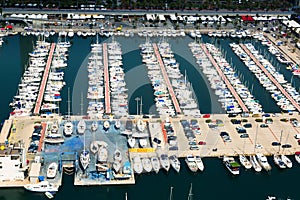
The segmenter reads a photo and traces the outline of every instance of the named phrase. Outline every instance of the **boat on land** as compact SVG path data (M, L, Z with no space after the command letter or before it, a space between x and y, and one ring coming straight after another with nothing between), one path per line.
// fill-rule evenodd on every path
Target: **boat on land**
M49 164L47 171L47 177L48 179L52 179L55 178L56 174L57 174L58 164L55 162L53 162Z
M202 160L200 156L196 155L195 157L194 155L195 162L199 170L202 171L204 170L204 165Z
M155 172L158 173L160 169L160 164L159 160L156 156L152 156L154 157L151 157L150 161L151 160L152 167Z
M47 181L41 181L41 182L33 184L28 184L24 185L24 188L27 190L34 192L57 192L59 187L59 185L54 184L50 183Z
M241 154L239 156L239 160L241 164L246 168L244 169L251 169L252 168L252 164L251 163L247 158L245 155Z
M84 134L84 133L86 129L86 122L82 119L78 122L77 127L77 133L80 134Z
M223 158L223 162L225 166L229 171L230 172L234 175L239 175L240 165L238 162L237 163L233 157L225 156Z
M185 159L185 161L189 169L193 172L197 172L198 168L197 163L196 165L195 159L193 155L187 155Z

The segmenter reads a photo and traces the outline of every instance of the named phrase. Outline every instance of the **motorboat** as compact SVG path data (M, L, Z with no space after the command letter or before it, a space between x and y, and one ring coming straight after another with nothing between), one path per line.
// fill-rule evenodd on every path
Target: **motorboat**
M143 167L141 159L139 155L135 155L137 156L133 157L133 166L134 170L137 174L141 174L143 170Z
M98 128L98 122L97 121L93 121L91 125L91 129L94 133Z
M130 148L134 148L136 141L136 139L130 136L131 137L128 137L127 141Z
M84 170L86 170L90 162L90 155L89 151L85 150L83 150L80 155L80 162L83 169Z
M256 155L258 163L262 166L261 167L267 171L270 171L271 169L271 167L269 163L268 162L267 157L260 153L257 153Z
M300 164L300 152L295 152L295 155L294 156L296 161Z
M114 126L116 130L120 129L121 125L121 122L118 120L116 121Z
M99 148L99 141L92 141L90 145L90 151L94 154L96 154L98 152Z
M58 191L59 185L54 184L50 183L47 181L41 181L41 182L33 184L28 184L24 185L24 188L27 190L35 192L56 192Z
M286 166L279 155L274 154L273 156L273 160L276 165L281 169L287 168L286 167Z
M250 157L250 161L252 165L252 166L256 172L261 172L262 168L258 162L255 156L256 155L251 155Z
M234 157L224 156L223 158L223 162L226 168L234 175L239 175L240 165L239 163L235 161Z
M146 126L146 121L145 123L142 119L138 119L136 126L137 126L137 130L141 132L143 132L145 130Z
M110 125L109 121L105 121L103 125L103 129L106 131L109 129Z
M154 157L151 157L150 161L151 160L152 167L155 172L158 173L160 169L160 164L159 160L156 156L152 156Z
M145 171L147 172L151 172L152 168L152 166L151 162L149 158L146 157L141 159L142 163L142 165Z
M48 179L52 179L55 178L57 172L58 166L59 165L55 162L51 162L53 163L50 163L47 169L47 177Z
M196 164L194 156L189 154L189 155L186 156L185 161L189 169L193 172L197 172L198 168L197 164Z
M170 163L171 165L174 170L179 173L180 169L180 162L176 155L172 155L169 157Z
M71 136L73 132L73 123L70 121L66 121L64 124L64 132L65 136Z
M140 148L141 147L143 148L147 146L147 139L145 138L140 138L139 141Z
M252 168L252 164L251 163L247 158L245 155L241 154L239 156L239 160L241 164L246 168L244 169L248 169Z
M101 163L105 163L107 162L108 154L107 148L104 146L100 146L97 154L97 161Z
M45 192L45 196L49 199L53 199L54 197L54 192L47 192L49 191Z
M170 162L167 154L161 154L159 158L160 162L161 165L163 169L165 169L168 173L170 166Z
M292 164L293 165L290 159L286 156L282 154L281 157L282 162L289 168L292 168Z
M194 159L197 166L200 171L203 171L204 169L204 165L202 160L200 156L196 155L195 157L194 155Z
M78 122L77 127L77 133L80 134L84 134L84 133L86 129L86 124L84 120L82 119Z

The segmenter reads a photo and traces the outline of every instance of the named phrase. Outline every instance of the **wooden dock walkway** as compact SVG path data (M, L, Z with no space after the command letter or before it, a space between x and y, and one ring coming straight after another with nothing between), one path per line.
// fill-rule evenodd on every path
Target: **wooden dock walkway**
M205 45L206 44L201 44L201 46L203 50L215 68L219 74L220 76L224 81L231 93L237 101L241 108L242 108L243 112L249 112L248 108L246 106L240 97L237 93L236 91L228 80L227 78L222 71L219 66L216 62L214 58L211 55Z
M42 122L41 125L42 125L42 129L40 138L38 147L37 152L41 152L42 150L43 144L44 146L44 141L45 133L47 129L47 123L46 122Z
M266 69L254 56L248 49L244 44L240 44L241 47L247 54L255 63L267 76L273 83L281 92L293 105L298 112L300 112L300 107L298 103L294 100L278 82Z
M42 79L40 86L39 92L37 98L37 99L34 110L33 114L35 115L39 114L42 103L43 97L44 97L44 93L46 86L50 69L52 61L52 59L55 47L55 43L52 43L51 46L47 61L47 62Z
M104 71L104 75L105 91L105 112L106 114L110 114L111 113L110 96L110 92L109 77L108 60L107 47L107 43L103 43L103 59Z
M172 86L166 71L164 65L164 64L161 57L156 43L153 43L154 52L156 56L159 63L160 68L166 84L167 84L168 90L172 100L176 113L179 114L181 113L181 109L179 105L179 103L176 97Z

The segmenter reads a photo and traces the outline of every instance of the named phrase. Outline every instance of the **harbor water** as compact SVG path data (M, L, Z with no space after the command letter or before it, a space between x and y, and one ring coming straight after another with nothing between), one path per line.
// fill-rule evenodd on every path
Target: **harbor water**
M162 170L157 174L145 174L136 176L136 185L73 187L73 175L63 175L63 181L62 186L54 199L82 199L89 198L105 200L118 200L125 199L125 193L127 192L129 200L136 200L140 199L147 200L169 200L171 187L173 187L173 200L187 199L191 185L194 200L234 199L253 200L266 199L267 196L275 196L284 199L300 199L300 193L298 187L298 181L300 177L300 168L293 158L294 165L292 169L280 170L273 165L270 173L262 172L257 174L252 170L247 171L242 168L239 176L232 176L224 166L219 158L204 158L205 172L191 173L182 159L180 174L171 169L167 174ZM126 83L128 90L129 110L130 114L137 114L137 97L143 98L142 113L156 114L153 92L150 81L147 76L147 68L142 63L139 47L140 44L145 42L145 38L141 38L137 36L128 38L120 36L113 38L99 38L97 42L116 40L121 43L123 54L123 63ZM0 118L2 122L8 118L10 110L9 105L17 91L18 84L28 61L28 54L32 49L36 38L32 36L26 37L17 35L5 38L5 42L0 49L1 71L0 75L1 99L0 103L1 113ZM68 68L64 69L65 74L64 78L66 85L62 91L62 100L59 111L63 114L67 114L68 87L70 88L72 109L70 114L80 114L81 94L85 97L88 83L86 64L90 49L90 44L96 42L96 37L79 38L75 36L71 39L72 45L69 52ZM195 93L201 113L225 113L214 93L209 87L208 81L199 69L189 49L188 44L192 39L188 37L168 38L177 61L180 63L181 73L186 75ZM212 39L204 35L201 41L213 43L224 51L228 62L232 62L243 81L262 105L265 112L281 112L274 101L259 83L254 76L244 65L229 47L229 42L239 42L228 39ZM26 191L22 188L1 188L0 195L0 200L25 200L46 199L45 195ZM277 60L273 57L272 62L289 81L292 79L289 71L285 69L285 65L277 64ZM265 56L271 59L272 55L268 53L265 47L260 45L257 41L251 41L259 51L265 52ZM299 88L300 84L299 78L294 77L292 81L295 88ZM83 115L86 111L87 101L84 97ZM154 42L159 42L158 38L150 40ZM57 38L50 38L55 42ZM269 158L270 164L274 162Z

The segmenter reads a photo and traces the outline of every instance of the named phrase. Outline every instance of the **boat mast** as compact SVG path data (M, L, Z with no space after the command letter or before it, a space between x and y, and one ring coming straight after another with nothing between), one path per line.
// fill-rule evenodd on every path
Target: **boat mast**
M68 120L70 117L70 89L68 86L68 102L67 100L68 106Z
M173 200L173 187L171 185L170 189L170 193L169 200Z
M80 103L81 109L81 117L83 114L83 93L81 91L81 105Z
M258 129L258 125L257 123L256 129L256 133L254 147L254 155L255 153L256 146L257 138Z
M143 106L142 101L142 97L141 95L140 102L140 113L138 114L142 115L142 104Z
M192 200L192 195L193 197L192 190L192 183L191 183L188 197L188 200Z
M128 200L127 193L126 191L125 196L125 200Z

